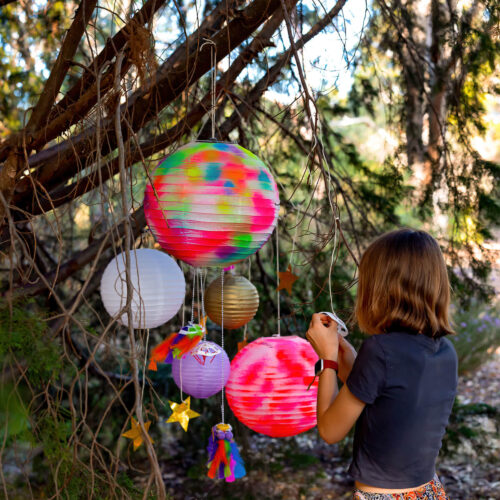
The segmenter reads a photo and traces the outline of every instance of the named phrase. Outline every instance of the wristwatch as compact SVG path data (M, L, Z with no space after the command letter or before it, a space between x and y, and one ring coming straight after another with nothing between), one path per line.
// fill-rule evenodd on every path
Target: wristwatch
M315 374L313 379L309 385L307 390L309 390L312 385L317 377L319 376L324 369L330 368L334 370L334 371L338 373L338 362L331 360L319 359L315 364Z
M319 375L324 369L329 368L333 369L334 370L338 373L338 362L336 361L331 360L319 359L315 365L315 375Z

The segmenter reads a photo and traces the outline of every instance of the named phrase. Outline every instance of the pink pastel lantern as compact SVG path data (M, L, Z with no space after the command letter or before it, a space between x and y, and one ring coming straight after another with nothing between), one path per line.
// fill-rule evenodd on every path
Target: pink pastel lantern
M199 267L211 266L226 267L250 256L262 247L273 231L277 221L279 206L279 196L276 184L266 165L253 153L235 144L195 142L182 147L160 162L151 176L151 183L146 186L144 202L145 215L149 226L158 243L171 255L191 265Z
M317 378L308 391L308 387L314 377L314 366L318 357L309 342L297 336L276 337L262 337L250 343L237 354L231 363L231 372L225 389L228 403L235 416L244 424L254 431L273 437L281 437L292 436L310 429L316 425Z
M177 386L184 392L196 398L202 399L207 398L219 392L226 383L230 373L230 363L227 354L218 344L208 341L201 341L193 350L189 352L180 359L174 358L172 364L172 375Z

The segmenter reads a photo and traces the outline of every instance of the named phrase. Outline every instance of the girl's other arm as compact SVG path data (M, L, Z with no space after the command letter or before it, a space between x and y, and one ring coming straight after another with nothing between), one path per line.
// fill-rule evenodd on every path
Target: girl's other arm
M357 355L356 351L352 345L343 337L339 333L338 337L339 341L338 366L339 365L338 377L344 384L348 377L351 372L353 365Z

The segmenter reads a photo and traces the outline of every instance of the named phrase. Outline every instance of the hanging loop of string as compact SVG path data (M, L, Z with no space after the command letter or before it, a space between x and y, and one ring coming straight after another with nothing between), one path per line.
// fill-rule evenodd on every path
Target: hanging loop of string
M216 128L215 124L216 118L215 119L216 99L216 80L217 66L216 68L217 61L216 52L217 46L212 40L205 38L203 43L200 48L201 51L205 45L210 45L211 57L210 55L211 63L211 108L210 112L211 122L211 138L215 140L215 128Z

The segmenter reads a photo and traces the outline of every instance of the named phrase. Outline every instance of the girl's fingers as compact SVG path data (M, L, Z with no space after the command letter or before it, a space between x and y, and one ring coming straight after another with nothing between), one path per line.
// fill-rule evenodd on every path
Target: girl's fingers
M343 336L339 333L337 333L338 337L339 345L339 352L343 352L345 347L345 345L343 341L344 340Z
M312 315L311 324L313 326L317 325L322 324L321 320L321 316L319 313L315 313Z

